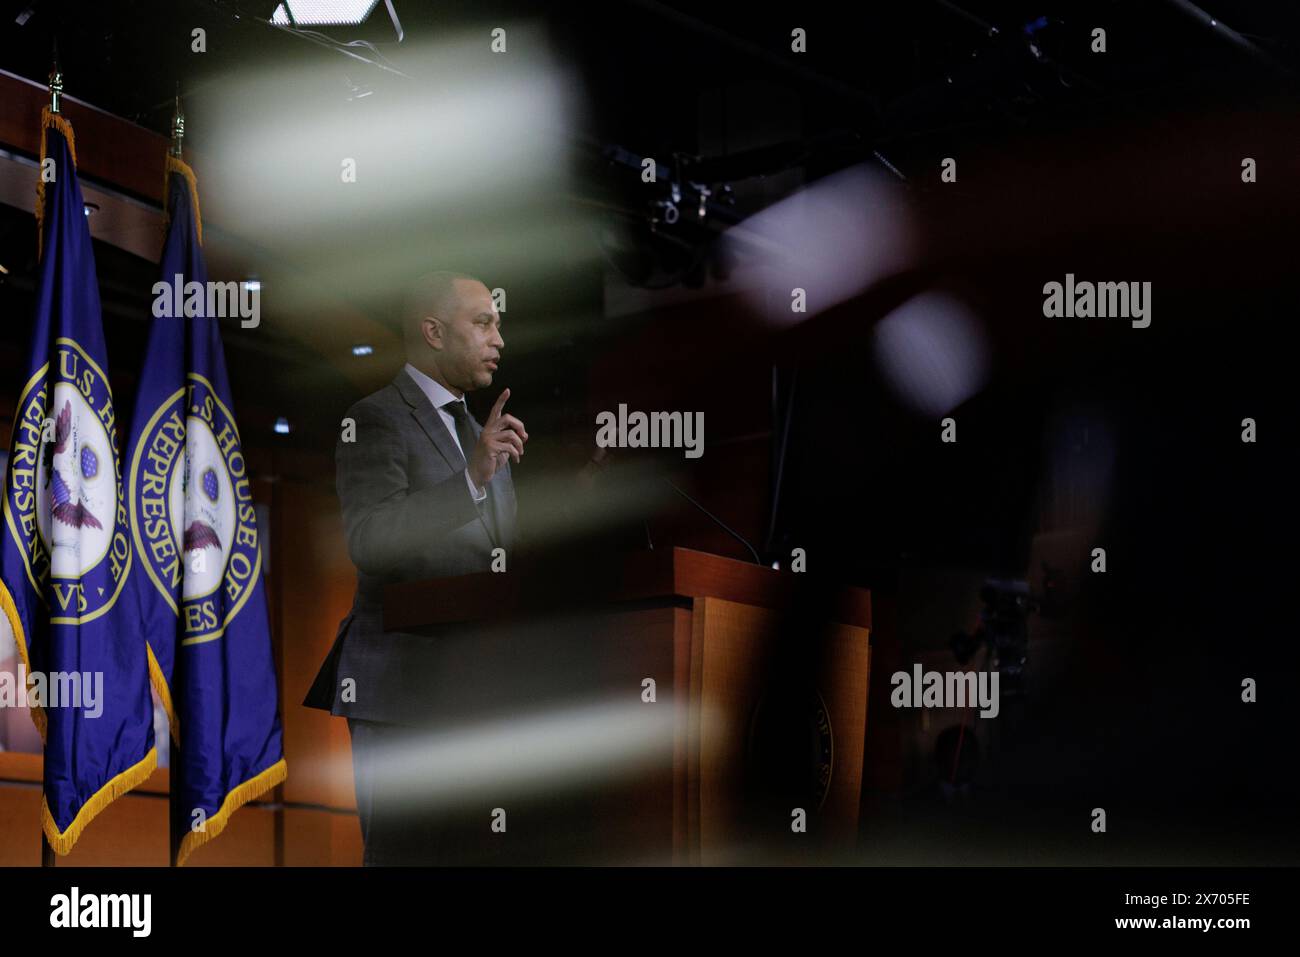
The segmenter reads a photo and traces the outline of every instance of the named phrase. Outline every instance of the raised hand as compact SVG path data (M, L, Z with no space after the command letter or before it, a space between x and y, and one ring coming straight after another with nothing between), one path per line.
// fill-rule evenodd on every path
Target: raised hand
M520 462L528 435L521 420L502 411L511 391L507 387L497 399L485 423L470 457L468 466L470 477L478 487L485 488L508 459Z

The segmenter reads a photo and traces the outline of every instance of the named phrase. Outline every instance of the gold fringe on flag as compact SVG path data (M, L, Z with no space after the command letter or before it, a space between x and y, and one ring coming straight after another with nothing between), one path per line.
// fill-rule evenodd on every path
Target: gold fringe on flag
M165 235L169 222L169 210L168 197L171 181L171 173L175 172L181 174L186 180L190 193L191 203L194 214L197 239L200 247L203 243L201 216L195 175L191 167L180 159L169 153L165 159L163 198L163 229Z
M75 172L77 163L75 147L75 138L71 124L62 114L52 113L48 105L42 108L37 190L37 199L35 213L38 232L38 260L43 250L43 226L45 211L45 195L44 162L47 157L47 142L46 131L52 127L58 130L64 137L67 142ZM63 171L56 171L57 176Z
M179 744L180 739L179 728L170 691L165 678L150 646L146 642L147 657L151 683L158 696L168 718L171 738Z
M69 853L89 823L116 798L131 790L148 778L157 765L156 749L152 748L141 761L115 776L86 801L74 819L64 832L59 831L43 795L41 812L43 830L52 849L59 855L65 855Z
M21 661L26 670L26 677L29 692L31 691L33 676L25 634L21 620L12 597L4 583L0 580L0 607L9 623L14 635ZM29 704L29 712L44 744L46 739L46 717L43 707Z
M254 777L236 787L227 794L218 812L204 823L202 830L187 832L181 843L177 856L177 866L182 866L194 850L220 835L236 810L285 781L287 777L287 765L285 759L280 760ZM171 800L177 800L173 794Z

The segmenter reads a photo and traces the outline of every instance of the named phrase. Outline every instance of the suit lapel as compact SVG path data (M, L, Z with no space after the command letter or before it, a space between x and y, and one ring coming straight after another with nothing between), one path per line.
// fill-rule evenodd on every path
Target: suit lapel
M404 369L398 373L393 383L409 406L412 415L454 472L466 468L467 458L462 454L438 412L429 399ZM479 517L494 545L499 544L494 525L485 518L485 510L494 507L494 497L489 487L488 499L479 510ZM476 439L481 432L480 426L470 416Z
M452 469L459 470L465 468L466 462L439 415L428 398L404 370L395 377L394 384L411 409L411 413L422 429Z

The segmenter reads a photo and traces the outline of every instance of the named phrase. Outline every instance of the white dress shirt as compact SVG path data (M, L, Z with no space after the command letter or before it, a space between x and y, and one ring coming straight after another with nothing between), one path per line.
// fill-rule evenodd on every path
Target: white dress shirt
M438 413L457 447L468 463L468 453L461 446L454 417L443 408L449 402L460 402L468 410L463 397L458 398L438 382L416 368L408 362L404 367L407 373L427 397ZM486 489L480 489L473 481L467 468L465 473L468 486L476 503L486 500L487 494Z

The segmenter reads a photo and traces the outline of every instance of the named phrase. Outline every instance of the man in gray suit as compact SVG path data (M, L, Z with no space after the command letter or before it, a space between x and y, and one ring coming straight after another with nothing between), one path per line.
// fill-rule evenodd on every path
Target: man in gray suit
M348 717L366 864L437 863L437 847L446 845L446 829L420 810L419 795L394 793L410 786L393 784L407 754L419 746L421 716L427 705L431 638L383 631L383 588L391 582L489 571L495 548L511 549L517 508L509 461L520 462L528 435L521 421L503 410L511 390L503 389L481 429L467 410L464 394L491 386L504 347L500 316L484 283L460 273L436 272L420 278L410 289L402 318L408 363L389 385L357 402L346 414L344 432L336 448L336 479L349 555L359 574L354 603L304 704Z

